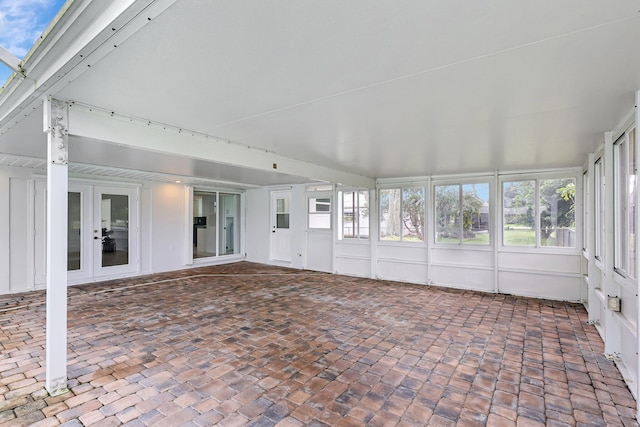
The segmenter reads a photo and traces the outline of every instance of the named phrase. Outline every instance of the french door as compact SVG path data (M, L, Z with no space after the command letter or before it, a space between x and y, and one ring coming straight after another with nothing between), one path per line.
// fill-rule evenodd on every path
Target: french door
M138 215L138 188L109 187L95 186L93 190L93 214L92 231L93 273L94 277L117 275L136 272L138 268L138 227L137 223Z
M68 280L72 283L88 279L119 275L137 272L139 255L138 246L138 187L105 186L70 183L68 197Z

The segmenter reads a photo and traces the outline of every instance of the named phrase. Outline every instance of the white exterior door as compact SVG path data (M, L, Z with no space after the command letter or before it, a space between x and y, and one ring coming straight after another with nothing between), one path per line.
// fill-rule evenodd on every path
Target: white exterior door
M278 191L271 193L271 228L270 251L270 257L272 261L292 262L291 251L290 211L291 191Z
M333 272L333 243L332 220L332 196L331 192L315 192L307 194L307 244L306 269L325 272Z
M93 200L93 213L92 244L94 277L107 276L138 272L138 188L101 187L95 186Z

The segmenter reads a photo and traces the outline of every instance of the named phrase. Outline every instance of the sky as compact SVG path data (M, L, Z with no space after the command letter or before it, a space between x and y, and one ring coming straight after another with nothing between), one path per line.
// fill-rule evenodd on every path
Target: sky
M37 39L47 27L66 0L0 0L0 44L21 60L31 48ZM10 68L0 62L0 83L4 84L12 72Z

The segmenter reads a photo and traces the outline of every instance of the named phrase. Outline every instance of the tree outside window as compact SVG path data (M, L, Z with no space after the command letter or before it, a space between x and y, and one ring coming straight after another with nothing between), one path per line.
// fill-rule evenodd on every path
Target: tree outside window
M436 243L448 243L490 245L489 220L489 183L484 183L473 184L435 185L435 207Z
M424 242L425 210L425 192L423 187L408 187L407 188L391 189L386 189L380 190L380 240L419 242Z
M509 246L575 247L575 191L576 183L575 178L562 178L558 179L529 180L508 182L503 182L503 245ZM538 195L538 203L536 204L536 191ZM538 224L536 229L536 216Z

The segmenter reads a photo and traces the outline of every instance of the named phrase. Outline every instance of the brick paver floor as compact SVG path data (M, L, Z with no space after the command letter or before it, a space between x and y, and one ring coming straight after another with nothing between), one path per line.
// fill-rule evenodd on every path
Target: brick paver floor
M635 425L635 402L613 363L603 357L603 344L581 305L508 296L396 283L277 268L246 262L73 287L69 289L69 393L50 398L44 390L45 293L38 292L0 297L0 425L131 426L299 426L304 425L359 426L429 425L440 426L522 426Z

